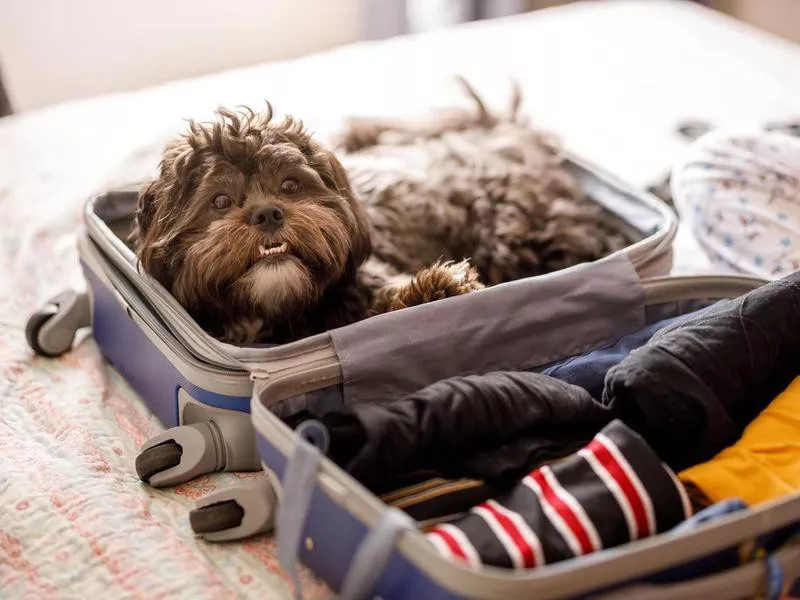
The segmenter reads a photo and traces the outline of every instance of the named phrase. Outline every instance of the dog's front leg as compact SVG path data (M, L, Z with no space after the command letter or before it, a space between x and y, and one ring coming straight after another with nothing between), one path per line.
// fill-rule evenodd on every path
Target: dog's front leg
M397 286L387 286L379 290L375 298L372 308L372 314L379 314L455 296L466 294L484 288L479 280L477 271L465 260L460 262L450 262L438 263L417 273L408 283Z

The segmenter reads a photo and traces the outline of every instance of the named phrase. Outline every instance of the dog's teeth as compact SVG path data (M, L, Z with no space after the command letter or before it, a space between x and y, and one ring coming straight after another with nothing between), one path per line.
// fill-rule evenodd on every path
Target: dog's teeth
M280 254L287 252L288 248L288 243L281 243L280 245L267 248L263 246L259 246L259 252L262 257L270 256Z

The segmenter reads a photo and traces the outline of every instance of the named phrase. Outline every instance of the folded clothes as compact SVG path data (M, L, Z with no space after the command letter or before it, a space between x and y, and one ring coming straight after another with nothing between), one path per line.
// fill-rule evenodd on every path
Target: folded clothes
M800 490L800 378L796 378L745 430L741 438L732 446L725 449L709 461L680 472L679 477L683 482L694 485L713 503L735 497L740 498L748 504L753 505L784 496Z
M689 501L678 479L638 435L619 420L614 420L574 455L555 464L533 470L508 492L475 506L468 515L449 523L436 525L426 532L427 539L445 556L464 561L474 567L486 565L518 569L530 569L613 547L669 530L692 515Z
M660 330L670 325L691 319L703 313L706 308L661 320L635 332L625 335L608 345L562 361L545 369L543 373L586 389L595 399L601 399L606 375L609 370L623 360L634 350L644 345Z
M587 443L612 417L607 407L595 400L583 389L540 373L522 372L498 372L477 376L456 377L441 381L388 404L362 404L331 410L323 414L298 413L287 421L293 427L306 418L317 418L328 428L330 436L329 457L376 493L396 489L397 476L423 469L445 478L472 478L492 483L513 482L536 465L569 455Z
M419 471L401 476L393 480L393 489L380 494L380 499L388 505L402 510L417 521L432 521L437 522L465 512L474 506L505 491L517 482L510 480L500 484L468 478L449 479L438 476L437 472L427 471ZM541 464L552 465L572 455L554 459Z
M650 341L608 372L602 399L618 417L644 437L657 453L676 471L708 460L724 448L734 443L746 426L800 371L800 272L760 287L737 299L721 302L704 311L700 316L662 329Z
M389 506L402 510L417 521L438 520L456 514L465 512L474 506L504 491L482 481L468 478L448 479L435 476L422 477L413 483L402 483L398 481L394 490L380 494L380 499Z

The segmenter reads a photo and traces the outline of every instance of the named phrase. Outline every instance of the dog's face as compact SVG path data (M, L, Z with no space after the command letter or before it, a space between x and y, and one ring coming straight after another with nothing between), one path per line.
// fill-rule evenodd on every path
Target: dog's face
M236 114L220 108L216 123L191 123L187 134L169 143L162 157L159 177L141 192L133 235L136 252L145 272L160 281L203 326L213 326L215 320L292 317L318 301L329 285L352 276L370 252L369 230L364 212L352 192L345 172L336 158L307 134L301 123L290 118L275 123L269 106L263 114Z

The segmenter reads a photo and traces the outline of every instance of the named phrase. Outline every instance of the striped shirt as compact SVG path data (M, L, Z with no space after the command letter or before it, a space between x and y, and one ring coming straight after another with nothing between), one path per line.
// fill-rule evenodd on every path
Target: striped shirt
M464 561L476 568L483 564L516 569L529 569L609 548L668 530L692 515L688 496L677 478L640 437L620 421L615 420L594 437L592 441L574 455L562 461L533 470L507 493L473 507L468 514L453 522L434 526L426 534L428 540L445 556Z

